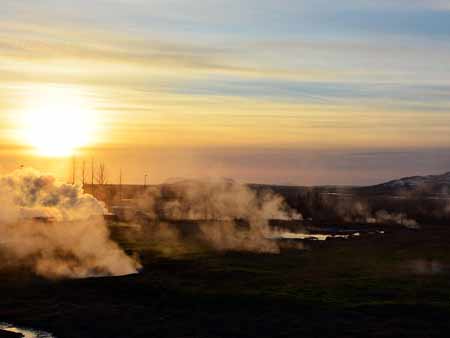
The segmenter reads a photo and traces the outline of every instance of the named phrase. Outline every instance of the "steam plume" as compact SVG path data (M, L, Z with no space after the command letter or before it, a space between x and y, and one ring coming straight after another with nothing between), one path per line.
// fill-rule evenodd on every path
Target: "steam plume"
M43 175L32 169L20 169L9 175L0 178L0 231L2 235L0 242L0 254L4 265L21 266L26 266L39 275L50 278L73 277L79 278L84 277L110 275L122 275L135 273L140 264L125 254L114 242L109 239L109 233L103 219L104 206L92 196L83 193L80 187L57 182L53 176Z
M360 201L356 202L351 201L346 203L342 202L338 203L337 208L337 212L344 221L353 223L357 222L375 224L393 224L402 225L408 228L412 228L414 229L419 227L418 223L403 213L390 213L385 210L379 210L375 212L372 212L371 207L366 203Z
M200 181L187 181L169 185L163 188L162 192L155 190L148 191L145 197L141 198L141 206L145 205L150 214L172 220L193 220L200 221L200 234L201 238L218 250L235 250L276 253L280 251L278 244L272 240L274 230L269 227L269 219L289 220L294 219L302 219L302 216L287 205L282 197L269 191L258 193L246 186L231 180L221 179L211 179ZM245 227L239 226L239 221L246 223ZM162 194L170 197L161 198Z

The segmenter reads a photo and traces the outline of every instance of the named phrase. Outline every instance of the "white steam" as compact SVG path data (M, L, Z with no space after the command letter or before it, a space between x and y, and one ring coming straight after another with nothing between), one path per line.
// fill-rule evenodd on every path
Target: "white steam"
M405 213L390 213L385 210L380 210L373 212L368 204L360 201L356 202L352 201L340 201L336 206L337 213L345 222L354 223L384 224L392 224L401 225L412 229L416 229L420 227L418 223L413 219L409 218Z
M31 269L38 275L51 278L69 277L74 278L109 275L122 275L135 273L140 264L132 258L127 256L109 237L109 233L103 219L104 209L103 204L90 195L84 194L79 187L57 182L53 176L43 175L32 169L20 169L7 176L0 177L0 253L3 265L12 266L25 266Z
M173 220L195 220L200 222L200 236L216 249L221 251L230 250L279 253L279 244L272 240L274 232L269 225L269 219L288 220L301 220L302 216L287 205L283 198L270 191L258 193L246 186L231 180L219 179L200 181L189 181L168 185L162 191L156 190L151 190L141 199L140 206L146 206L147 211L154 215L162 216L166 219ZM169 195L161 198L161 194ZM239 224L243 222L245 226Z
M390 224L388 223L394 224L401 225L411 229L416 229L420 228L419 224L414 220L409 218L406 214L400 213L390 213L384 210L380 210L375 213L373 217L366 218L368 223L385 224Z

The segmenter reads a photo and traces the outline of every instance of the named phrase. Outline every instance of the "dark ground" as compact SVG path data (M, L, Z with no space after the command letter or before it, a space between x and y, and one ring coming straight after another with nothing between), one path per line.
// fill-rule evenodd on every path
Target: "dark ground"
M3 330L0 329L0 338L19 338L23 337L23 335L19 333L12 332Z
M350 240L337 239L309 244L310 250L287 250L278 255L239 253L217 253L202 251L192 251L172 257L157 255L137 242L135 249L140 249L144 269L141 274L132 276L78 280L48 281L29 276L26 272L1 272L0 277L0 320L52 332L59 338L170 337L223 338L252 337L450 337L450 227L425 227L419 231L397 229L382 235L365 235ZM130 241L122 241L129 249L133 245Z

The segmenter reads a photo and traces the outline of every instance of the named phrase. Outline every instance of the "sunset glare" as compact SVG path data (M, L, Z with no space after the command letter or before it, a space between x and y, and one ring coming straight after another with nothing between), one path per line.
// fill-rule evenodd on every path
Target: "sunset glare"
M89 145L93 138L93 129L95 117L95 112L91 110L87 102L86 98L82 97L82 93L66 88L53 88L52 87L32 91L26 101L28 105L22 112L21 131L20 133L27 144L32 147L37 155L48 157L64 157L73 155L81 147Z

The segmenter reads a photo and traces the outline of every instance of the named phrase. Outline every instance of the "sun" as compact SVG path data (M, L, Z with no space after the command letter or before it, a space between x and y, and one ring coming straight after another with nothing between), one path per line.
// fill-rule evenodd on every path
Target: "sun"
M60 87L51 87L47 88L31 91L26 100L26 108L22 111L21 134L21 138L30 146L34 148L36 153L41 156L54 157L64 157L73 155L79 149L88 145L93 141L95 122L95 113L90 106L85 96L78 90L72 88Z

